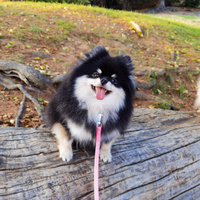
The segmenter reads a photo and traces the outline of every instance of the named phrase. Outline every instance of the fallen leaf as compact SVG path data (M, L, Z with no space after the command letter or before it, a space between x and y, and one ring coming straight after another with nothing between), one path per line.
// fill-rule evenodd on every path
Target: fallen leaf
M161 92L158 88L157 90L158 94L162 94L162 90Z
M44 70L40 70L38 71L42 74L45 74L47 72Z
M50 75L50 72L52 71L48 71L44 74L49 75Z
M134 30L135 30L139 37L143 37L143 34L139 25L132 21L131 22L132 26Z
M149 109L153 109L156 108L152 105L148 106Z
M196 62L199 63L200 63L200 59L196 59Z
M39 102L43 101L42 97L38 97L40 98L37 98Z
M40 69L44 70L45 68L45 66L40 66Z
M16 123L15 122L15 119L11 119L10 122L12 124Z
M32 121L37 122L39 122L39 119L36 118L32 118Z

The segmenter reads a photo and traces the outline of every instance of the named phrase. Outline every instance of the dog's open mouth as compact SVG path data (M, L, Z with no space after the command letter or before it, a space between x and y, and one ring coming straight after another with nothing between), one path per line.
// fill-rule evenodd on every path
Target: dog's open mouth
M110 91L109 91L106 89L102 87L91 85L91 87L94 91L96 95L96 98L99 100L103 100L105 96L106 95L112 92Z

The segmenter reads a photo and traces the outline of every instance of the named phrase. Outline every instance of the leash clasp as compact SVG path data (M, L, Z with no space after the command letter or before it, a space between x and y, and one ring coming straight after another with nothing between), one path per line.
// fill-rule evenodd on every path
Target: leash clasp
M102 126L102 122L103 114L101 113L98 114L98 118L97 127L101 126L100 127Z

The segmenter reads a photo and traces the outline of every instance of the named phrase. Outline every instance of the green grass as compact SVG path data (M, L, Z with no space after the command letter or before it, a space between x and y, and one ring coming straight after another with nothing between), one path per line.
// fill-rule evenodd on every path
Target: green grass
M177 15L177 16L188 20L199 19L199 17L193 16L187 16L181 15Z
M179 94L181 99L184 99L186 95L187 93L188 95L188 90L185 89L185 85L184 84L180 86L177 88L177 90Z
M36 27L35 25L31 24L30 23L30 27L32 31L39 33L41 33L42 30L41 29Z
M165 93L167 88L167 83L163 81L161 81L157 82L157 83L154 87L153 92L157 94L161 93Z
M166 100L162 100L162 102L158 102L156 101L154 102L154 106L155 108L166 109L170 109L172 105L171 101Z
M193 78L193 73L192 72L188 72L187 74L186 72L186 80L192 82Z
M166 79L166 81L170 84L172 84L174 82L173 77L171 74L167 74Z
M4 10L4 7L0 5L0 10Z
M45 12L52 11L50 12L61 10L67 11L69 9L80 14L85 15L95 14L99 17L108 16L114 19L118 19L123 22L130 24L130 21L134 21L140 25L144 33L144 36L147 37L151 35L165 36L166 40L176 45L180 43L184 43L186 42L192 47L196 50L200 51L200 40L197 38L200 38L200 27L197 27L183 23L167 19L161 19L153 15L147 14L142 14L131 12L107 9L96 7L68 4L59 4L51 3L53 4L44 3L22 2L2 2L1 5L9 5L16 8L28 10L32 11L35 10Z
M71 21L70 20L67 24L65 21L56 21L56 24L64 29L71 30L74 26L75 28L75 24Z

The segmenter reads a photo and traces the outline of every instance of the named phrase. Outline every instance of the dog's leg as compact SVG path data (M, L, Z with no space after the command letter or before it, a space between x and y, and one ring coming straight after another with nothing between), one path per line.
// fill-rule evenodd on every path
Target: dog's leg
M111 147L114 142L115 142L116 138L112 139L109 143L102 143L100 153L100 159L104 161L105 162L111 162L112 158L111 151Z
M52 128L52 132L55 136L56 140L57 138L59 152L60 154L60 159L61 157L63 161L67 161L67 162L71 160L73 156L72 145L73 139L71 139L70 140L69 135L65 128L59 123L55 123Z

